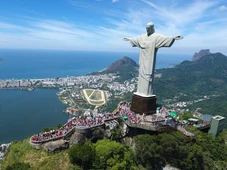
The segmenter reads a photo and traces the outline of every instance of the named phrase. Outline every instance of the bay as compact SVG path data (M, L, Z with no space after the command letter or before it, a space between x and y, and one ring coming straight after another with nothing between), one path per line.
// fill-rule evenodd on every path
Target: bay
M89 51L91 52L79 51L55 51L47 50L49 51L43 50L44 51L36 50L0 50L0 58L3 58L3 60L0 64L0 79L9 79L16 78L14 79L33 78L52 78L56 77L79 76L84 75L94 71L98 71L104 69L113 62L125 56L129 56L135 60L137 60L138 56L136 53L107 52L95 52Z
M0 58L4 58L0 63L0 79L9 79L16 78L14 79L41 78L52 78L56 77L79 76L84 75L92 72L101 70L107 67L115 61L120 59L124 56L130 57L138 63L139 57L139 52L108 52L86 51L62 51L40 50L6 50L0 49ZM191 55L171 54L157 54L156 68L162 68L171 67L185 60L191 60Z

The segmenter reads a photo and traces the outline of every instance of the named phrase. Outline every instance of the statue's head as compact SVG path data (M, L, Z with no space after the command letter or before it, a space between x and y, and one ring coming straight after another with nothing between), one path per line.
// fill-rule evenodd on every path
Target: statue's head
M148 36L154 33L155 32L154 28L154 24L152 22L148 22L146 25L147 34Z

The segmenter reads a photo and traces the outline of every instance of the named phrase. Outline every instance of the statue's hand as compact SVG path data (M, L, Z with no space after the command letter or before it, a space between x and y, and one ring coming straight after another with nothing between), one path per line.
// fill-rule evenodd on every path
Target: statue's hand
M184 38L183 36L177 36L173 38L176 40L180 40Z
M124 41L129 41L129 38L123 38Z

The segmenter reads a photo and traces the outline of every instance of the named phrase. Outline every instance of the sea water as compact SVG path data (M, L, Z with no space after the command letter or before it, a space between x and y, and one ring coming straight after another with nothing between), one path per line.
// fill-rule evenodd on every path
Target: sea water
M0 79L10 79L47 78L75 76L81 76L92 72L101 70L107 67L115 61L125 56L129 57L138 62L139 52L135 53L125 52L99 52L91 51L87 52L83 51L62 51L40 50L0 50L0 62ZM60 124L64 124L70 116L62 111L66 107L58 99L56 93L60 90L54 89L36 89L35 91L7 90L0 90L0 144L10 142L14 140L21 140L30 136L35 133L43 132L41 131L47 127L54 127ZM159 54L158 53L157 58L156 68L171 67L185 60L191 60L191 55Z

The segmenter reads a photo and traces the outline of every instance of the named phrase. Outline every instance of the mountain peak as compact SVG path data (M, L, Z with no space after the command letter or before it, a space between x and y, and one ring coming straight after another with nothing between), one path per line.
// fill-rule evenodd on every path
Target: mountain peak
M123 58L116 61L109 66L107 67L106 71L109 71L114 70L114 71L120 68L121 67L127 66L138 67L137 63L135 61L128 57L124 56Z
M199 60L200 58L207 55L212 54L211 52L210 54L210 49L204 49L202 50L201 50L197 53L194 54L192 60L193 61Z

